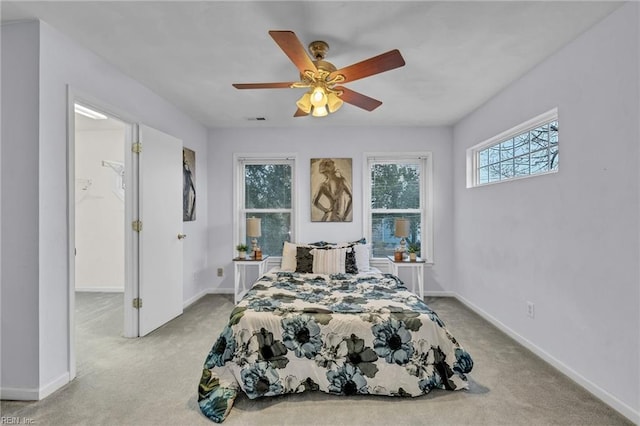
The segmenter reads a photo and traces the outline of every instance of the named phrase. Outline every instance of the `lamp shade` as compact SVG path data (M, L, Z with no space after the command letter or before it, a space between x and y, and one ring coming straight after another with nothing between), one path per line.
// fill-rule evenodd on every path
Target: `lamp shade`
M328 107L329 112L333 113L339 109L342 106L343 102L341 98L339 97L334 93L329 93L328 96L327 109Z
M260 237L261 235L261 220L260 218L250 217L252 218L247 218L246 225L246 233L248 237Z
M409 236L410 226L410 222L408 219L402 218L398 218L396 219L395 220L395 226L394 235L397 237L405 237Z
M325 106L327 103L327 95L325 91L322 87L317 86L313 88L310 97L310 101L313 106L317 108Z
M307 92L298 100L296 104L297 104L298 108L307 114L311 112L312 105L311 104L311 97L310 92Z
M319 107L314 107L312 112L312 116L319 117L323 117L328 115L328 112L326 106L321 106Z

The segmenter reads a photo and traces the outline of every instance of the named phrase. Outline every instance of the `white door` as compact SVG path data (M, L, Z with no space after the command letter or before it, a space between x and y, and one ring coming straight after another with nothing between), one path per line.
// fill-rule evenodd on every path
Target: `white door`
M183 242L179 237L182 233L182 186L183 182L182 165L182 141L152 128L140 124L139 129L139 140L142 146L142 150L139 155L139 195L138 215L143 227L139 233L139 297L142 303L138 310L139 324L139 335L144 336L179 315L183 313Z

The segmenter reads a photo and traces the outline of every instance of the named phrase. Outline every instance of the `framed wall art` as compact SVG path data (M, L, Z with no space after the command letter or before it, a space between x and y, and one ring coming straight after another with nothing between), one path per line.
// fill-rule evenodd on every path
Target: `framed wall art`
M311 222L351 222L353 218L352 209L353 204L352 183L352 158L317 158L311 160L310 174L311 190Z
M196 198L195 175L195 152L187 148L183 148L183 221L195 221L196 217Z

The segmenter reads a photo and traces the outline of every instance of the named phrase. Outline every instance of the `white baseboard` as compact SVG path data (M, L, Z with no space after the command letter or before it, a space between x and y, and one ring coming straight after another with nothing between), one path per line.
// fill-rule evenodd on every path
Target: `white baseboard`
M425 297L456 297L456 293L448 291L425 291L424 294Z
M38 389L34 388L8 388L4 387L0 389L0 398L3 400L30 401L37 401L45 398L64 386L70 382L70 377L68 371L56 379Z
M205 289L192 297L183 302L183 309L184 309L196 302L201 298L210 292L210 290L206 289Z
M233 289L227 288L209 288L204 290L203 290L197 294L183 302L183 308L186 308L196 302L203 297L208 294L232 294L234 293Z
M95 292L116 293L124 293L124 288L122 287L76 287L75 291L78 292Z
M230 288L212 288L214 289L209 289L208 294L234 294L234 289Z
M34 388L16 388L4 387L0 389L0 397L2 400L25 401L37 401L39 398L39 390Z
M57 390L64 386L70 382L70 376L68 372L62 375L48 384L40 388L39 393L39 399L43 399L50 395Z
M453 293L453 296L470 309L495 326L503 332L523 346L527 348L546 362L570 378L597 398L605 403L636 424L640 424L640 413L586 378L533 343L516 332L494 317L457 293Z

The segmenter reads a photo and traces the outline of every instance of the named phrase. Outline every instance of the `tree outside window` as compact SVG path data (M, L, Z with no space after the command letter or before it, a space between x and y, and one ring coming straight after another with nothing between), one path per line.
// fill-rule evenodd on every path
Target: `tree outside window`
M559 159L559 128L557 110L554 109L487 141L470 148L474 155L474 185L480 185L553 172L558 171Z
M406 159L369 159L370 213L369 219L372 250L373 257L384 257L392 254L400 244L401 238L394 235L395 229L395 219L400 218L408 219L410 223L410 233L406 239L407 245L414 244L424 249L422 234L424 227L423 223L425 219L425 179L426 159L417 157Z
M241 216L242 224L246 223L246 219L250 217L256 217L261 219L261 232L262 236L258 239L263 255L280 256L282 252L283 243L290 240L292 227L292 161L276 161L270 162L254 159L243 164L244 196ZM251 246L251 237L243 236L246 245Z

